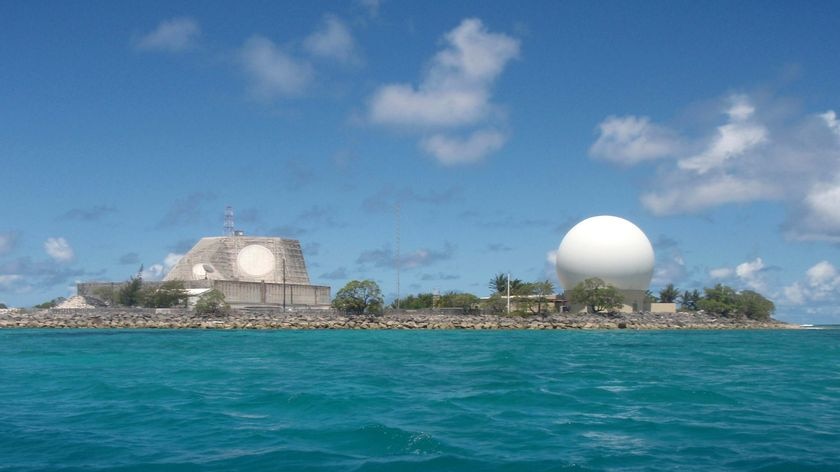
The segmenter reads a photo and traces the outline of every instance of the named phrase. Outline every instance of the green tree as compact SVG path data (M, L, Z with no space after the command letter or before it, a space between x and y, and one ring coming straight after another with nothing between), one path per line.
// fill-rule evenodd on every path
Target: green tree
M404 309L415 310L433 308L433 293L423 293L415 295L411 294L401 299L400 298L399 308ZM390 307L395 308L398 306L395 300Z
M713 288L704 288L705 296L697 302L697 308L709 312L718 314L724 316L729 316L734 314L738 308L738 294L732 288L722 284L717 284Z
M440 300L440 307L447 308L460 308L465 314L475 310L480 300L477 296L467 293L456 292L452 291L441 295Z
M0 303L0 309L6 309L8 308L6 304L4 303Z
M133 276L126 285L125 285L119 290L118 297L118 303L121 305L131 307L139 305L142 303L143 293L143 287L142 278L139 276Z
M666 303L675 303L680 294L679 290L671 283L670 283L660 291L659 294L659 302Z
M498 293L504 295L506 295L508 287L508 275L503 273L498 273L489 281L489 287L492 293ZM519 279L510 279L510 292L512 296L523 289L523 285L526 285Z
M685 290L682 294L678 299L682 310L696 311L698 309L697 305L701 298L701 293L696 289L692 291Z
M142 302L145 307L154 308L169 308L175 306L186 306L188 298L188 294L182 281L168 281L155 288L143 291Z
M569 298L572 302L586 306L588 310L592 312L611 311L622 306L623 298L616 288L606 284L601 278L589 278L579 283L570 291Z
M738 294L737 300L738 312L751 319L766 321L770 319L775 309L774 303L758 293L750 290L744 290Z
M227 315L230 311L230 305L226 302L224 294L220 291L216 289L211 289L200 296L196 303L194 310L196 314L207 316L210 315Z
M377 313L381 312L383 304L383 298L378 284L371 280L352 280L337 292L332 304L333 307L346 313L354 314L371 313Z
M537 309L536 313L544 313L543 307L547 312L548 308L548 297L549 297L555 294L555 289L554 284L548 279L531 284L533 288L533 293L536 297Z

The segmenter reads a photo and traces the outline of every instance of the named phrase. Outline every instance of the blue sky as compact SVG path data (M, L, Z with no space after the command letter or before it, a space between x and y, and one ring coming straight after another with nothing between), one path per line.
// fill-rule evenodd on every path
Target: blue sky
M402 294L451 289L486 295L488 280L502 270L524 280L556 279L549 259L568 228L585 217L609 213L635 221L653 242L657 258L654 291L670 281L685 290L721 283L758 290L774 299L780 319L840 323L840 118L839 8L834 2L534 2L416 2L367 0L354 2L0 2L0 154L4 197L0 215L0 302L23 307L72 293L76 280L125 280L143 263L148 278L158 277L200 237L222 234L224 206L234 206L238 227L250 234L300 238L313 282L338 288L353 278L372 278L394 297L395 205L401 207Z

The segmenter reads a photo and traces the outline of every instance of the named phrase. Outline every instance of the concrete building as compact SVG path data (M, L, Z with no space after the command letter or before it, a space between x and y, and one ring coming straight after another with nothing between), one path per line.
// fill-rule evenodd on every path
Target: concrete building
M182 281L186 288L198 294L203 289L217 289L223 293L227 302L234 307L329 307L331 300L330 287L311 284L299 241L274 237L251 237L237 233L230 236L203 238L173 266L162 281ZM116 285L105 283L84 283L77 286L79 295L95 295L99 287Z

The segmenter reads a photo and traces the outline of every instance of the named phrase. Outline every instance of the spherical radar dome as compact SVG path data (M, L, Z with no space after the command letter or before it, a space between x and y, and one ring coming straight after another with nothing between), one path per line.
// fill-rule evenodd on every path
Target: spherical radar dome
M564 288L568 290L589 277L597 277L619 289L632 290L647 290L651 281L654 264L654 253L650 242L642 230L632 223L624 219L612 216L595 216L582 221L576 225L566 234L561 242L556 255L556 268L558 277Z

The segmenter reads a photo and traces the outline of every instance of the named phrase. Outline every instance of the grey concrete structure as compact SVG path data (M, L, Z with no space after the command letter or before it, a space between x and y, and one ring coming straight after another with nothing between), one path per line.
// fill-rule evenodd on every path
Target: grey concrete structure
M198 280L220 280L296 284L308 285L310 282L299 241L272 237L231 236L202 238L170 271L165 277L164 281L175 280L187 281Z
M262 306L289 307L328 307L331 301L330 287L311 285L299 241L273 237L254 237L239 235L234 235L227 237L213 237L203 238L173 266L163 281L182 281L186 289L217 289L223 293L227 302L234 307ZM77 284L77 291L79 295L96 297L99 291L120 289L125 283L104 283L91 282ZM153 287L160 282L145 282L146 287Z

